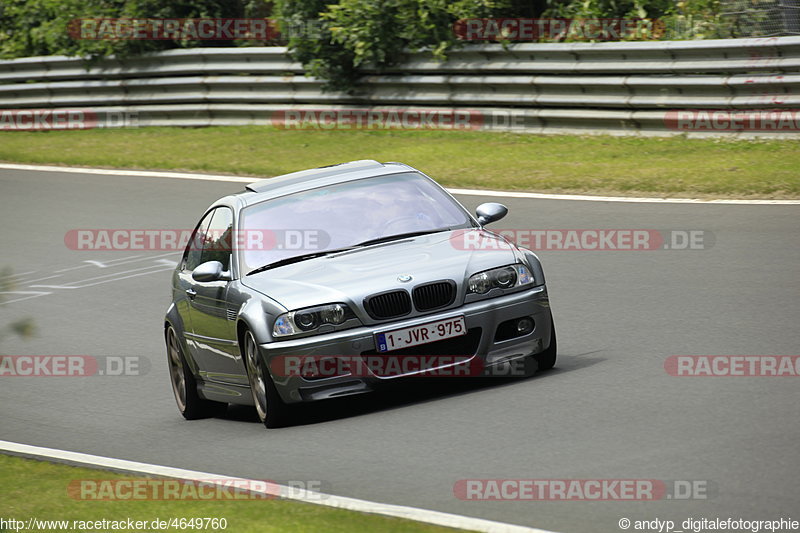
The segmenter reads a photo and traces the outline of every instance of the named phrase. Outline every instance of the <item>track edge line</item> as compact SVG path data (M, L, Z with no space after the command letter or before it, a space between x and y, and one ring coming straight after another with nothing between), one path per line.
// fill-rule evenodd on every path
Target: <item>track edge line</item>
M710 199L602 196L504 191L456 188L446 188L451 194L466 195L551 200L591 201L629 203L690 204L707 205L800 205L800 200L762 199ZM111 169L59 166L0 163L0 169L13 170L21 170L119 176L200 180L205 181L220 181L240 183L250 183L264 178L166 171Z
M353 498L293 489L287 486L277 485L281 492L281 499L291 500L359 512L409 520L458 529L491 533L557 533L547 530L413 507L374 502ZM176 479L204 481L221 485L225 481L256 481L247 479L150 464L24 444L0 440L0 452L5 454L98 469L102 469L125 473L143 474Z

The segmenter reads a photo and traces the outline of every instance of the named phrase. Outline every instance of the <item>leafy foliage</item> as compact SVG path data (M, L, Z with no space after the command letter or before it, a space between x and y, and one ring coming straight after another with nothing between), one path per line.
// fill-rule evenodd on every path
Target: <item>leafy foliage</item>
M69 23L77 18L98 17L130 18L277 17L291 55L303 64L308 74L327 80L328 90L353 90L361 70L368 64L377 70L399 63L406 51L427 50L437 59L444 59L449 50L460 44L452 28L458 19L502 17L589 18L659 18L667 27L661 38L704 38L725 36L719 18L719 0L489 0L273 0L220 0L180 0L173 2L158 0L4 0L0 7L0 58L58 54L100 57L113 54L124 57L151 51L180 47L266 44L249 41L85 40L72 39L67 30Z
M674 0L586 0L565 2L561 0L548 0L548 6L543 15L544 17L563 18L659 18L670 12L674 7Z
M657 19L662 30L657 38L674 40L689 39L698 39L737 36L725 30L720 18L720 0L622 0L546 0L547 7L542 14L543 17L562 18L626 18Z
M352 89L360 67L369 64L379 69L399 62L405 52L411 50L429 49L435 58L444 59L446 51L457 43L452 26L458 19L465 18L498 16L509 10L507 0L342 0L331 5L325 0L278 0L277 11L282 27L302 27L303 21L316 20L316 32L290 32L288 46L295 59L303 63L309 74L328 80L328 89Z
M660 20L660 38L704 38L717 36L719 0L694 0L682 2L671 0L456 0L340 0L334 4L325 0L277 0L277 14L283 26L298 27L305 21L316 21L316 32L302 32L292 35L287 43L294 58L304 64L308 74L328 80L327 89L350 90L355 86L360 68L368 64L378 69L396 64L400 61L405 51L429 50L434 58L444 59L448 50L460 44L453 33L453 23L462 18L516 17L569 18L647 18Z
M741 35L735 35L726 30L720 14L721 0L686 0L677 2L675 7L666 18L670 28L669 39L705 39L735 37Z
M3 0L0 4L0 58L8 58L47 55L63 55L100 57L114 54L122 58L150 51L201 46L230 46L250 43L224 41L166 40L85 40L73 38L67 30L74 19L103 17L140 19L151 18L202 18L267 17L271 12L271 2L267 0L242 0L238 1L214 0L185 0L165 3L161 0Z

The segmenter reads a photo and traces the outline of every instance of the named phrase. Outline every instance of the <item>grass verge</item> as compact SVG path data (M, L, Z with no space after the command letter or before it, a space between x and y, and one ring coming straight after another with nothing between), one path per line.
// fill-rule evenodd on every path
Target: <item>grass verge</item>
M800 140L738 140L588 136L544 136L490 132L442 131L337 131L281 130L266 126L174 128L29 132L0 132L0 160L9 162L148 169L174 169L267 177L308 168L359 159L405 162L426 172L446 186L457 187L565 193L640 195L664 197L774 198L800 198Z
M93 531L99 528L81 527L80 521L118 521L130 519L152 523L154 519L167 520L174 518L224 518L227 522L226 532L347 532L356 531L377 532L448 533L456 530L412 521L355 512L286 500L252 500L204 501L170 500L166 501L138 500L93 501L75 498L68 493L69 484L77 480L143 479L114 473L45 462L4 455L0 455L0 498L3 503L3 518L25 521L29 519L69 521L69 528L59 528L54 524L39 530ZM167 528L159 531L198 531L197 528ZM7 522L0 526L0 530L15 531ZM137 531L134 529L113 529L117 531ZM200 531L215 531L209 527ZM149 527L143 531L156 530Z

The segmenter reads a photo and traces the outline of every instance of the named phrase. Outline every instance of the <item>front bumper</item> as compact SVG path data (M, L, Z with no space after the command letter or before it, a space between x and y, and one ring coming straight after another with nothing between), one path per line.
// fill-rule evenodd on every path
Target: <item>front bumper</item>
M480 328L480 337L477 342L477 347L470 356L480 359L482 367L489 369L538 353L549 347L552 327L552 321L546 287L544 285L519 292L466 304L458 308L372 326L367 326L292 340L273 342L260 345L261 354L270 370L277 357L306 356L352 356L375 350L374 334L414 326L463 315L468 332ZM283 401L290 403L323 399L367 392L379 387L381 383L401 376L382 377L371 373L307 379L298 375L281 375L271 370L274 383ZM494 336L500 323L528 316L534 320L534 328L530 333L506 340L496 341Z
M375 333L410 327L463 315L467 331L481 330L474 353L466 354L480 360L482 368L489 370L543 351L549 347L552 321L546 287L544 285L516 293L466 304L460 307L413 318L297 339L261 344L259 348L268 368L273 369L274 358L297 356L355 356L375 350ZM359 374L307 379L298 375L280 375L272 370L272 378L283 401L289 403L318 400L372 391L383 383L402 376L380 376L369 372ZM495 340L498 324L523 317L531 317L534 321L534 327L531 332L521 336L499 341ZM424 351L426 345L420 345L420 350ZM451 375L469 375L455 372Z

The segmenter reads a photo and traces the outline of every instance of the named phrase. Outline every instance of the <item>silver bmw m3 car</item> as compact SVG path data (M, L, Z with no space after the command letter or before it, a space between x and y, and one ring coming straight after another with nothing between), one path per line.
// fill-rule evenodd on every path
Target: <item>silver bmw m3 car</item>
M434 180L406 164L366 160L297 172L252 183L242 192L218 199L202 216L172 277L172 302L165 316L164 329L172 387L180 411L187 420L218 415L230 404L252 405L267 428L291 424L291 404L370 392L391 381L436 376L528 375L555 365L556 338L542 266L536 255L483 228L508 213L503 204L480 204L474 217Z

